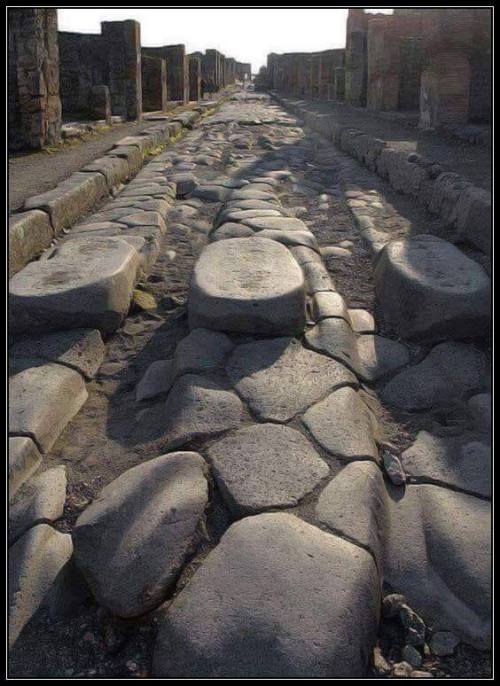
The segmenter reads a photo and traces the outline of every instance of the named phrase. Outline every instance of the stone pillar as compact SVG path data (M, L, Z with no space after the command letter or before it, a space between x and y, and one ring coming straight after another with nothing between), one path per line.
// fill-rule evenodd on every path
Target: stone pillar
M165 111L167 108L167 73L166 60L161 58L153 57L143 53L141 57L142 63L142 75L143 111Z
M345 97L345 67L337 67L334 71L334 79L333 98L334 100L343 101Z
M366 106L367 69L367 56L366 52L367 40L368 18L363 9L355 8L350 8L348 15L346 41L345 64L345 98L346 102L355 106Z
M374 111L393 111L398 109L399 101L400 79L400 40L396 30L397 25L391 15L383 18L375 18L369 21L367 36L367 108Z
M130 120L141 119L142 115L141 45L140 40L140 24L133 20L119 21L101 22L102 37L107 47L109 76L108 80L111 96L113 114L122 116Z
M166 60L168 95L169 100L175 101L179 101L185 104L189 101L189 74L188 59L186 54L184 44L173 45L149 48L143 48L143 54L154 57Z
M59 142L62 122L61 105L59 94L59 57L57 33L57 8L23 7L25 8L8 8L8 104L9 150L39 149Z
M205 83L205 90L208 92L213 93L218 90L217 75L217 54L215 50L211 49L207 49L203 58L202 63L203 76Z
M91 86L89 97L89 113L92 119L105 120L109 125L111 122L112 111L111 106L111 98L109 88L104 85Z
M201 99L201 62L199 58L191 56L189 56L189 101L197 101Z
M433 127L462 125L467 123L469 116L469 105L471 70L468 58L458 51L437 53L422 73L420 99L420 126L424 128Z

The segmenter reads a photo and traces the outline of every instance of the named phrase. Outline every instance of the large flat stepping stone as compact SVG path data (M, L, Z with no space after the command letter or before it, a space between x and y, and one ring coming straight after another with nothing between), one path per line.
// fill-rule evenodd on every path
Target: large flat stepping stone
M37 469L41 462L41 455L35 443L31 438L22 436L9 436L8 453L8 457L9 501L13 498L19 489Z
M73 548L71 536L57 531L47 524L39 524L26 532L9 550L8 574L9 638L9 649L13 646L24 627L40 607L58 576L70 559Z
M433 435L425 431L420 431L412 446L402 453L401 460L406 473L420 481L428 481L457 488L484 497L491 497L491 447L471 437L462 437L444 438Z
M243 428L211 445L207 451L208 457L212 465L217 483L230 509L237 515L255 513L274 507L293 507L308 493L312 491L329 472L329 467L319 456L307 439L300 433L290 428L271 424L260 424Z
M62 516L66 497L66 471L63 464L45 471L31 479L19 490L15 497L9 504L9 544L16 540L35 524L53 522Z
M261 419L286 422L333 389L346 385L357 386L357 379L349 370L337 361L304 348L298 340L286 337L269 340L263 340L241 345L236 348L226 363L226 370L230 379L238 393L249 405L252 411Z
M349 462L329 483L319 497L315 511L317 519L334 532L347 537L357 544L369 550L375 556L377 563L381 563L384 543L389 527L389 515L386 490L381 470L374 462L367 461Z
M168 449L180 446L196 438L209 436L224 431L235 428L239 425L243 414L243 405L237 395L227 390L222 389L212 381L204 377L193 374L186 374L177 380L172 387L165 405L165 420L164 428Z
M177 577L187 556L194 550L198 541L197 527L204 514L208 499L208 486L205 476L206 464L199 454L191 452L177 452L164 455L129 469L107 486L78 519L73 534L76 563L86 579L98 602L120 617L131 617L141 615L160 604Z
M88 379L94 378L104 358L105 348L99 331L88 329L76 329L65 331L61 331L36 337L27 337L17 341L9 350L10 357L40 358L65 365L78 371Z
M490 371L486 357L479 349L460 343L451 342L436 345L423 361L402 371L387 383L381 395L386 402L406 410L418 410L428 408L438 404L445 399L461 398L472 393L488 388Z
M74 239L57 248L52 258L31 263L13 277L9 284L9 296L11 327L12 333L31 333L35 330L39 331L72 328L94 328L104 332L112 332L119 326L128 310L134 282L139 264L139 257L135 248L120 238L93 237Z
M385 546L384 563L384 578L394 590L405 595L409 604L435 631L442 630L452 631L463 641L481 649L490 649L491 631L491 507L488 501L434 485L407 485L404 497L390 500L391 518L391 531Z
M89 396L80 373L61 365L49 363L38 366L29 366L13 374L9 380L9 434L30 437L42 453L47 453L51 448L65 427L78 412Z
M386 320L401 337L435 340L439 338L466 338L483 335L491 320L491 282L481 266L466 256L451 243L430 235L421 235L413 238L393 241L382 252L375 269L375 283L377 299L381 306Z
M378 451L374 440L375 418L360 397L357 391L349 387L343 387L336 390L323 400L307 410L302 419L303 422L314 438L323 448L336 457L349 460L369 459L378 460Z
M189 295L189 321L190 327L268 335L293 334L301 332L305 324L305 287L303 273L286 247L272 240L251 238L236 238L215 242L205 247L195 267Z
M247 518L232 525L185 588L177 596L169 607L159 631L153 661L153 675L157 678L344 678L363 677L376 636L379 608L379 582L374 562L369 553L288 514L270 513Z

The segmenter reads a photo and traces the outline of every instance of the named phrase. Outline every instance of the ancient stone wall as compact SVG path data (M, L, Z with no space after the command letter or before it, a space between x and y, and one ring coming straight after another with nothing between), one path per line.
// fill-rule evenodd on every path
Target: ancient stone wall
M185 104L189 101L189 66L184 44L147 48L143 49L144 54L165 59L167 66L167 71L168 93L169 100L176 101L180 101Z
M167 107L167 69L165 59L157 58L142 54L141 58L142 62L142 77L143 107L144 111L165 111Z
M109 84L113 113L131 120L140 119L142 115L142 92L140 24L133 20L102 22L101 27L102 36L107 48L109 76Z
M59 95L59 54L57 38L57 8L26 8L8 8L8 71L9 83L8 102L9 146L10 150L37 149L58 142L60 138L61 122L61 103Z
M348 13L346 36L345 69L345 98L347 103L357 106L366 106L367 73L367 42L368 18L363 9L357 8L350 8Z
M83 34L68 32L58 32L60 63L60 93L64 117L69 118L82 116L92 118L92 113L90 109L91 94L93 86L108 84L109 80L107 45L100 34Z
M243 63L236 61L235 68L236 78L241 81L245 81L245 77L250 80L251 76L251 63Z

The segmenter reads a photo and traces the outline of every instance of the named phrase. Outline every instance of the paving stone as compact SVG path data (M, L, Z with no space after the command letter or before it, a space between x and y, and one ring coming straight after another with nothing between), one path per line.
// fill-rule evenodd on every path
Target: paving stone
M105 177L108 188L111 189L124 182L129 176L130 172L130 168L127 160L122 157L104 156L94 160L90 163L86 164L81 170L83 172L99 172Z
M316 292L311 299L310 305L311 317L313 321L317 323L323 319L331 317L340 317L350 324L350 317L344 300L340 294L332 291Z
M379 583L373 561L369 554L345 541L322 531L289 514L269 513L246 518L232 525L185 588L175 598L164 618L157 638L153 663L154 678L334 678L363 677L377 632L379 597Z
M129 469L103 489L99 496L79 517L73 532L75 560L99 603L120 617L133 617L143 614L161 603L180 572L184 561L194 550L198 541L197 528L203 517L208 500L208 486L205 476L206 464L199 454L190 452L177 452L160 456Z
M88 396L84 381L78 372L58 364L49 363L38 366L28 366L13 374L9 380L9 433L15 435L28 436L34 440L39 450L43 453L48 452L62 431L84 404ZM31 365L37 361L28 360L26 364Z
M321 253L323 257L327 259L330 258L347 258L352 256L352 252L350 250L337 246L328 246L321 249ZM328 208L328 204L325 208L320 207L320 209L326 209Z
M375 333L376 327L374 319L372 314L366 310L360 309L349 309L349 316L352 327L355 332L361 334L370 334Z
M260 424L242 428L211 445L207 452L218 485L230 509L237 515L251 514L275 507L293 507L308 493L312 491L329 472L329 467L318 455L307 439L297 431L290 428L271 424Z
M298 333L302 331L305 323L305 299L304 278L302 272L287 249L275 241L250 237L215 242L205 247L195 267L189 294L189 323L191 328L206 328L217 330L273 335Z
M8 588L9 624L9 649L13 646L22 630L41 605L56 579L72 555L72 540L70 534L62 534L46 524L39 524L26 532L9 550Z
M8 471L9 501L13 498L19 489L37 469L41 462L41 456L35 443L31 438L21 436L17 437L9 436L8 455Z
M356 342L356 338L349 324L344 319L338 318L328 318L322 320L311 329L307 331L305 337L307 342L310 347L319 352L324 353L345 364L357 374L362 375L363 370L359 356Z
M180 341L176 348L174 356L174 371L177 376L190 372L201 372L223 366L224 361L234 347L234 343L225 334L200 328L192 330L189 335Z
M409 353L407 347L403 344L381 336L368 334L366 335L360 335L357 339L357 349L360 362L360 373L363 378L368 381L374 382L387 375L392 373L405 366L409 363Z
M263 230L267 229L276 230L280 230L290 232L298 231L303 232L309 232L307 225L299 219L288 217L271 216L269 217L264 217L248 218L241 220L244 224L255 230Z
M228 222L219 226L210 236L210 240L213 241L223 240L231 238L240 238L252 236L254 234L253 230L243 224Z
M176 173L169 177L171 181L173 181L176 185L177 195L178 199L188 195L195 189L198 184L196 177L191 173L185 172L183 173Z
M104 358L105 347L100 334L97 330L87 329L75 329L67 331L61 331L37 337L28 337L18 340L9 350L9 357L39 358L65 365L78 371L88 379L94 378Z
M55 521L63 515L64 505L66 498L66 470L63 464L56 467L51 468L32 478L21 487L14 498L9 504L9 519L8 526L9 546L30 528L35 525L43 522L48 523Z
M407 485L403 498L390 499L391 521L390 533L384 548L384 579L390 586L406 596L409 605L435 630L454 631L463 641L481 649L489 649L491 638L491 505L485 500L434 485Z
M371 459L378 460L378 452L374 439L375 418L355 390L349 387L344 387L336 390L323 400L308 409L301 419L314 438L325 450L338 457L349 460L364 459Z
M329 274L322 262L307 262L301 266L306 280L306 287L307 293L311 295L318 292L335 290L333 283Z
M285 337L269 340L265 340L239 345L226 363L226 370L232 383L240 396L248 403L252 411L261 419L285 422L303 410L328 392L343 385L357 385L357 381L353 374L338 362L306 349L296 339Z
M173 359L161 360L153 362L147 369L144 375L141 379L136 388L136 401L138 402L156 397L158 395L169 391L175 378Z
M492 422L492 395L489 393L475 395L469 399L468 403L469 409L472 415L475 425L478 430L489 434L491 432Z
M54 236L54 231L47 213L40 210L33 210L12 215L9 219L8 239L9 245L9 278L19 271L29 262L41 254L43 250L50 246Z
M230 189L215 185L212 186L208 185L203 185L199 184L193 191L191 195L194 197L210 202L222 202L230 195L231 191Z
M215 225L217 226L226 222L239 222L250 218L251 219L265 217L280 217L282 216L280 212L274 209L245 209L243 210L230 208L226 208L221 211L216 220Z
M434 340L441 338L467 338L483 335L491 320L491 282L481 266L467 257L450 243L431 235L421 235L410 239L391 242L382 253L375 269L375 284L377 299L383 311L384 318L401 337Z
M434 347L423 361L402 371L387 383L381 394L385 401L406 410L418 410L428 408L438 404L445 399L449 400L462 397L486 389L489 384L489 366L485 355L476 348L460 343L441 343Z
M228 200L224 206L224 210L238 211L249 210L265 210L278 211L275 203L271 203L267 201L256 200L248 199L243 200Z
M237 396L232 392L222 389L212 381L204 377L192 374L186 374L178 379L172 387L165 405L165 420L164 431L169 449L181 446L196 438L209 436L237 427L241 421L243 410L243 405Z
M430 481L457 488L480 496L491 497L491 447L469 437L465 436L461 437L445 438L433 435L425 431L420 431L413 445L403 452L401 458L406 473L422 481Z
M82 238L67 242L57 248L53 258L29 264L11 279L9 283L11 328L13 333L30 333L34 331L84 327L95 328L103 332L111 332L117 328L128 311L132 289L139 263L137 251L123 240L116 238Z
M371 461L350 462L333 478L322 492L318 500L315 511L316 516L320 522L328 527L334 532L347 537L358 545L370 550L379 565L382 560L383 547L389 524L387 498L383 477L379 467Z
M140 211L128 215L124 215L120 218L120 222L130 227L134 227L155 226L159 227L162 233L166 233L166 226L165 221L159 213L155 211Z
M252 189L243 188L234 191L230 191L230 193L227 197L231 200L261 200L276 204L278 206L279 202L275 195L266 189L265 191ZM267 226L262 228L268 228Z
M273 229L266 229L255 232L255 237L275 240L287 246L306 246L314 250L318 251L317 241L312 233L308 231L292 231Z

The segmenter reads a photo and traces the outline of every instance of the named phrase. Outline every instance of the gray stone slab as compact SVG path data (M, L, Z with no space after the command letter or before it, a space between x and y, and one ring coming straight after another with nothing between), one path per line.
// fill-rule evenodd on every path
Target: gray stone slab
M28 529L37 524L53 522L62 516L66 497L66 470L63 464L38 474L25 483L19 490L14 498L9 504L9 518L8 525L9 545L25 533Z
M409 363L409 353L407 347L403 344L388 338L376 335L365 334L358 337L356 342L359 360L360 360L360 373L365 380L372 382L377 381L387 375L395 372Z
M27 212L17 213L9 218L8 240L9 244L9 278L19 271L28 263L42 253L42 251L49 247L54 237L54 233L49 216L46 212L39 210L32 210Z
M220 225L210 236L210 240L213 241L223 240L233 238L241 238L255 235L254 234L253 230L242 224L232 222L228 222Z
M238 346L233 353L226 364L226 370L239 395L248 403L252 411L261 419L285 422L305 409L329 391L344 385L358 385L354 375L338 362L304 348L298 340L286 337L270 340L263 340Z
M258 231L267 229L274 230L280 230L290 232L296 231L305 232L309 232L307 225L302 221L296 218L271 216L269 217L263 217L247 218L240 220L246 225L253 229Z
M9 284L11 329L13 333L28 333L65 328L95 328L103 332L111 332L117 328L128 311L133 286L139 263L138 252L121 238L82 237L65 243L58 248L51 259L31 263L11 279Z
M235 346L230 339L225 334L200 328L192 330L189 335L180 341L176 348L174 356L174 373L179 376L188 372L201 372L223 366L224 361Z
M167 450L181 446L196 438L206 437L237 427L241 420L243 412L243 406L237 395L227 390L222 389L212 381L204 377L192 374L186 374L178 379L172 387L165 405L165 416L164 431L167 443Z
M489 384L489 366L485 355L479 349L460 343L441 343L434 347L423 361L400 372L386 384L382 392L382 398L387 402L407 410L418 410L428 408L441 402L463 397L488 388Z
M323 319L331 317L338 317L343 319L350 324L350 318L345 301L339 293L331 291L316 292L312 297L310 303L310 311L312 320L317 323Z
M103 156L84 166L81 170L83 172L99 172L105 177L107 185L110 190L122 183L130 176L130 168L126 159L122 157Z
M18 490L38 468L41 462L41 458L40 453L35 443L31 438L22 436L16 437L9 436L8 455L9 500L13 498Z
M252 237L230 239L213 243L205 247L195 267L189 294L189 327L270 335L291 334L301 332L305 323L305 299L304 278L302 272L289 252L283 245L268 239L256 239Z
M308 344L311 348L319 352L324 353L346 365L358 375L362 375L363 371L361 361L359 357L356 338L349 323L340 318L328 318L322 320L311 329L307 331L305 337Z
M420 481L435 482L439 484L454 487L484 497L491 497L491 478L492 462L491 447L469 436L445 438L433 435L425 431L420 431L412 445L402 453L401 460L406 473Z
M329 467L319 456L307 439L297 431L290 428L273 424L260 424L244 427L214 443L208 448L207 455L212 465L217 483L230 509L237 515L251 514L275 507L293 507L308 493L312 491L329 472Z
M161 360L153 362L148 368L138 384L136 388L136 401L140 401L150 399L162 393L167 393L170 389L175 378L174 365L172 358L167 360Z
M75 560L99 603L121 618L141 615L160 604L175 581L187 557L194 549L198 541L197 529L208 501L208 485L205 477L206 463L196 452L179 452L163 455L129 469L108 485L78 519L73 532Z
M372 314L366 310L360 309L349 309L349 315L351 324L354 331L359 334L373 334L376 330L375 322Z
M9 350L9 357L39 358L65 365L78 371L88 379L94 378L104 358L105 347L100 334L97 330L87 329L76 329L67 331L60 331L42 336L19 339Z
M249 517L232 525L188 584L174 600L162 622L155 647L152 675L156 678L339 678L363 677L376 636L379 608L379 583L374 563L368 553L289 514L273 513Z
M47 524L40 524L27 531L12 547L9 551L8 588L8 603L9 649L13 646L22 630L39 608L62 570L72 555L72 540L70 535L60 533Z
M379 460L378 451L374 440L375 428L375 418L354 388L344 387L336 390L324 399L308 409L301 419L314 438L329 453L346 460L370 459Z
M13 374L9 380L9 433L13 435L30 436L42 453L48 452L65 427L77 413L85 402L88 396L84 381L78 372L58 364L49 363L38 366L29 366Z
M432 235L421 235L408 240L392 241L383 251L375 269L375 283L377 299L383 311L385 319L402 338L437 340L444 338L468 338L483 335L491 320L491 282L481 266L467 257L452 244Z

